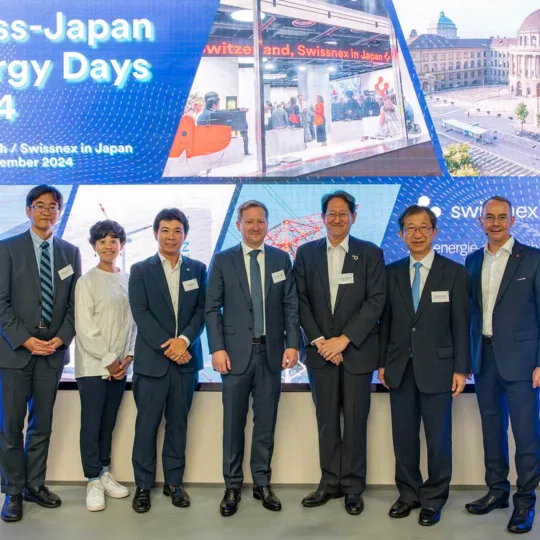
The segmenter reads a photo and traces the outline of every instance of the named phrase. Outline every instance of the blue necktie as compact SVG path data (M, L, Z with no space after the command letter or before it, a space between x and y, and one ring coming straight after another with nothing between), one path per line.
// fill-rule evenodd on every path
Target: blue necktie
M41 286L41 308L42 306L41 317L42 321L48 325L52 321L53 305L53 283L51 261L49 250L49 243L45 241L41 244L40 276Z
M264 332L263 303L263 297L261 277L260 266L258 262L257 257L261 250L252 250L249 254L251 258L250 269L251 295L253 314L253 323L254 337L261 337Z
M412 291L413 303L415 312L416 312L419 304L420 296L420 286L421 280L420 269L422 265L420 262L416 262L413 266L414 266L415 270L412 286Z

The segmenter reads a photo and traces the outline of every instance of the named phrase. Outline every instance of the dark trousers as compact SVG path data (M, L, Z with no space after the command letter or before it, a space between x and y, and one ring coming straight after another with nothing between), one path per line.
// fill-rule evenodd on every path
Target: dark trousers
M476 390L482 422L485 466L486 470L485 480L491 494L497 497L510 494L510 484L508 480L509 466L508 435L508 421L509 415L516 446L515 462L517 471L517 491L514 496L514 507L519 508L534 508L536 497L534 491L538 486L540 478L540 437L538 401L539 393L532 386L532 378L525 381L507 381L502 378L496 365L492 346L484 345L483 352L481 373L475 376Z
M165 483L172 485L182 485L185 466L185 455L188 415L192 402L195 388L198 381L198 372L183 372L178 365L172 363L164 377L150 377L137 374L133 375L133 393L137 408L134 445L132 457L136 486L145 489L151 489L155 484L157 458L156 453L157 435L164 413L166 422L162 458Z
M325 123L316 126L316 128L317 142L322 143L327 141L326 130Z
M120 381L112 379L110 381L99 376L79 377L77 381L80 395L81 405L80 449L84 475L88 478L97 478L104 467L110 465L111 457L112 437L119 409L126 385L126 378Z
M322 474L319 489L332 493L342 490L346 494L360 494L365 490L366 484L367 423L370 409L372 373L357 375L349 373L342 364L338 366L328 363L326 367L319 369L307 369L315 406L318 429L320 464ZM343 434L341 427L341 414L343 410Z
M249 145L248 134L247 129L246 131L242 131L240 132L243 139L244 153L246 155L248 155L249 151Z
M58 385L63 369L63 362L53 369L45 356L32 356L28 364L23 369L14 369L0 368L0 457L1 491L7 494L20 494L25 487L30 488L45 484L46 466L52 429L53 411ZM25 442L23 438L24 421L28 411L28 424Z
M249 364L245 372L240 375L222 375L222 396L224 412L223 427L223 473L226 487L240 489L243 482L243 461L245 442L245 430L250 394L252 395L253 421L253 428L250 465L254 485L260 487L270 484L271 476L271 462L274 446L274 437L277 414L281 390L281 372L273 373L268 365L265 345L253 345Z
M438 394L422 393L418 388L415 381L413 364L410 360L399 388L390 390L393 443L396 462L396 483L401 499L408 503L419 502L425 507L444 506L448 498L452 471L452 417L451 413L452 401L451 391ZM428 478L424 483L420 469L420 432L421 420L423 420L427 446L428 470Z

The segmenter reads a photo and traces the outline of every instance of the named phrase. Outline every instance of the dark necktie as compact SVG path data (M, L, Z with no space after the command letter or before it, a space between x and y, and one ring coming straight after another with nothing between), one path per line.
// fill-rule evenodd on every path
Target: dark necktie
M53 283L51 261L49 250L49 243L45 241L41 244L40 276L41 286L41 308L42 306L41 317L42 321L48 325L52 321L53 305Z
M261 250L253 250L248 254L251 258L250 268L251 296L253 313L254 333L254 337L259 337L263 335L264 331L263 304L263 297L261 277L260 266L258 262L257 257Z
M417 311L419 303L420 297L420 288L421 280L420 269L422 265L420 262L417 262L413 265L415 269L415 273L413 279L412 288L412 292L414 308L415 312Z

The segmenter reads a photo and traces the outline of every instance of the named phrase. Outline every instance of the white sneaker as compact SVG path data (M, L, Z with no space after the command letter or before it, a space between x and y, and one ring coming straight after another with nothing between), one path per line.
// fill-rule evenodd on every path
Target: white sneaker
M129 496L129 489L117 482L113 475L109 472L105 472L100 476L100 481L106 495L112 498L120 499Z
M88 483L87 489L86 500L86 506L89 511L94 512L101 511L105 509L105 491L99 479L92 481Z

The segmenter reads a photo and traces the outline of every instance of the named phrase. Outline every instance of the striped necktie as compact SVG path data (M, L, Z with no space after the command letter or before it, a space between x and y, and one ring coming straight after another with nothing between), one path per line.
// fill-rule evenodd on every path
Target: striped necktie
M41 307L42 305L41 317L42 321L47 325L51 324L53 309L53 283L51 263L51 259L49 249L49 243L45 241L41 245L40 276L41 286Z

